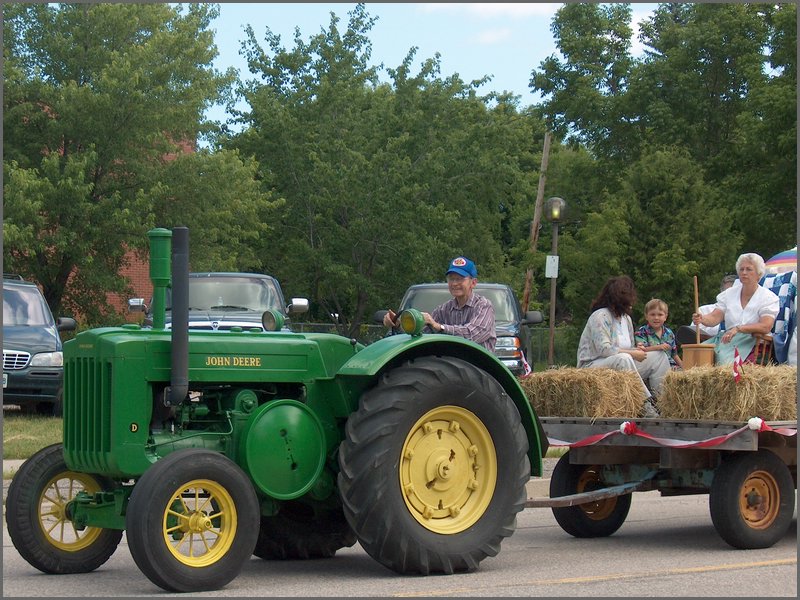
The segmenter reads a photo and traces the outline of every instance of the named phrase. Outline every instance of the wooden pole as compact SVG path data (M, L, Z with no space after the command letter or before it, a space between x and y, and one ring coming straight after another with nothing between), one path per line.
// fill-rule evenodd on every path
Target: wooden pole
M546 174L548 166L551 134L548 130L545 133L540 171L538 183L537 195L535 203L533 220L530 229L530 245L531 257L535 254L538 241L546 179ZM526 277L522 303L523 312L527 312L529 305L532 276L532 268L526 270Z
M551 282L549 336L548 365L551 369L554 365L554 337L555 323L556 287L557 277L552 277ZM559 224L555 220L552 225L552 256L558 256L557 244L558 240L558 230Z

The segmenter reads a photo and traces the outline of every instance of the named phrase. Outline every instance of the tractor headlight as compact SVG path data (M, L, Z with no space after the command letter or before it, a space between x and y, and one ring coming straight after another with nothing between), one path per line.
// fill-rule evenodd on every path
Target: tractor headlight
M283 327L285 319L282 313L273 309L267 309L262 316L262 325L265 331L278 331Z
M399 322L400 328L403 332L413 336L420 335L425 325L425 322L421 312L415 309L411 308L401 312L399 316Z

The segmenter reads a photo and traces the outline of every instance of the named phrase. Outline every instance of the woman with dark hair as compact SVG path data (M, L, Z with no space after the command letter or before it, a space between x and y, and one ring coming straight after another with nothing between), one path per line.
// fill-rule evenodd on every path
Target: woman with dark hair
M646 352L636 347L632 320L630 314L637 297L633 281L627 275L609 278L591 305L591 314L584 328L579 342L576 365L580 368L607 368L637 372L642 383L644 401L643 414L647 417L659 417L652 395L659 393L664 376L670 371L670 365L665 352Z

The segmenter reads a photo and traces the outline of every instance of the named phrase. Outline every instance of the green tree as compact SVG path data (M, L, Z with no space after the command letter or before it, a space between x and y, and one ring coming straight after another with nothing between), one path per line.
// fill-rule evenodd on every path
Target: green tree
M792 4L669 4L661 4L651 18L642 22L640 38L647 50L641 59L631 59L624 39L629 33L630 12L622 5L573 4L560 8L552 25L563 60L552 55L532 72L531 87L546 95L538 109L570 145L584 144L593 160L586 161L592 175L573 177L593 190L589 196L577 192L578 229L565 232L563 295L568 304L587 307L591 294L579 290L590 281L623 272L635 277L641 296L660 295L672 305L672 316L687 321L693 271L714 290L723 272L730 270L739 252L756 251L765 257L796 244L796 6ZM608 243L609 267L593 270L590 250L599 253L607 236L621 236ZM551 170L557 169L561 154L555 152ZM612 223L612 214L622 222Z
M248 127L229 144L259 161L262 177L286 202L276 223L275 243L268 239L262 251L264 270L277 275L288 289L307 292L319 318L338 313L343 331L352 334L374 309L397 305L404 290L411 283L442 280L446 263L459 253L477 260L483 279L509 268L503 240L508 240L513 209L531 195L532 182L529 173L532 117L518 115L512 99L504 96L479 97L474 90L482 81L465 84L457 75L441 78L439 56L422 61L418 73L411 68L417 50L413 47L399 67L387 70L391 83L379 83L377 67L368 66L372 48L367 35L374 21L360 4L350 13L346 29L340 31L338 17L332 13L328 29L304 41L296 30L293 50L283 49L279 37L267 29L265 51L249 28L244 46L251 72L260 78L247 83L242 90L251 108L241 118Z
M746 243L744 250L762 252L765 259L797 244L797 23L795 2L765 6L763 13L769 32L768 46L771 50L768 63L770 76L760 80L749 90L746 108L737 116L738 140L730 146L728 162L735 165L721 176L723 193L742 200L731 216Z
M212 132L213 125L202 120L205 109L226 94L233 82L233 73L220 74L210 66L217 53L209 25L219 12L215 5L119 4L4 4L4 250L4 266L39 282L53 311L81 313L89 323L99 321L107 311L105 292L127 293L125 280L118 275L127 250L146 244L145 231L153 225L172 226L180 223L156 222L156 213L168 214L167 208L156 206L157 197L174 200L164 175L170 160L201 136ZM217 186L193 190L208 202L229 174L221 174Z
M259 241L273 232L273 223L280 208L285 202L281 199L273 200L273 194L262 191L262 185L258 178L258 165L252 157L241 158L237 151L223 150L211 151L205 149L187 154L181 154L164 165L163 180L151 189L156 223L167 223L189 227L191 254L191 271L258 271L261 265L261 258L258 254Z
M634 61L630 55L631 37L631 10L629 4L568 3L558 10L552 21L551 29L563 60L553 55L542 61L539 70L532 70L531 88L542 93L545 99L538 107L558 137L575 139L605 155L626 155L627 148L623 141L633 125L624 111L624 96Z
M625 274L631 276L637 287L639 301L634 309L634 318L641 320L643 305L652 297L658 297L670 304L670 323L689 323L693 305L693 276L697 275L708 297L712 297L724 273L732 270L739 241L720 204L717 191L704 182L702 171L683 149L650 151L626 169L617 189L603 197L598 210L586 214L586 224L573 239L567 238L562 253L570 269L565 269L563 287L565 297L574 309L575 321L582 326L588 316L589 303L609 276ZM713 228L702 226L706 222L717 223Z
M693 276L697 275L710 299L714 296L723 274L732 270L741 241L714 186L707 183L702 170L683 148L653 150L646 153L626 170L619 196L629 199L629 223L632 229L628 247L626 271L635 279L640 297L639 316L644 303L651 297L660 297L669 304L672 322L688 323L693 309ZM706 223L715 223L714 227L707 227Z
M739 252L754 251L768 256L796 244L796 105L797 69L795 4L663 4L642 27L642 41L650 48L630 88L631 102L651 144L682 145L706 172L705 179L721 189L719 203L728 209L728 219L741 234Z

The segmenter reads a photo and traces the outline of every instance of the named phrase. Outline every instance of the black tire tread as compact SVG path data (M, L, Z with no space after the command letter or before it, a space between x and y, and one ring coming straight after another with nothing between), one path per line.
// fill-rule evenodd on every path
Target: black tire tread
M103 529L96 541L89 547L73 552L64 551L52 545L40 528L38 513L39 509L38 500L45 484L57 474L69 471L63 457L63 444L59 443L44 447L24 462L11 481L6 501L6 519L9 536L20 555L36 569L49 574L74 574L91 572L103 565L115 552L122 538L122 530ZM110 490L113 484L108 478L91 475L101 489Z
M176 451L159 460L145 472L136 484L130 498L126 519L126 529L129 548L134 561L142 572L156 585L169 592L196 592L220 589L235 578L253 553L258 534L260 510L255 491L248 477L237 464L220 453L205 449L189 448ZM197 478L212 480L224 487L234 499L238 516L238 525L235 539L229 552L214 564L200 568L187 566L177 561L165 546L162 533L162 522L165 506L158 504L182 484Z
M302 560L333 557L340 548L353 546L358 539L341 511L328 511L323 517L306 519L281 513L275 516L262 517L254 555L265 560Z
M612 512L606 519L598 520L591 519L579 505L564 507L553 507L552 512L560 527L567 533L578 538L593 538L610 536L620 528L626 519L629 511L632 499L632 494L625 494L604 502L616 502ZM577 486L580 476L592 465L571 464L568 452L561 456L556 465L551 476L550 497L554 498L578 493Z
M744 549L757 549L771 547L785 535L791 524L795 503L795 485L789 469L779 457L767 449L762 449L755 452L742 452L730 455L724 459L715 471L709 496L709 507L712 521L719 535L731 546ZM739 506L739 493L748 476L758 470L769 472L774 478L779 487L780 499L779 513L770 528L760 530L750 527L741 514Z
M503 539L511 535L516 527L516 514L523 509L526 499L526 484L530 478L530 467L527 454L528 442L517 409L499 384L485 372L466 362L452 357L423 357L406 363L382 375L377 385L362 396L359 409L348 418L345 438L339 449L339 488L343 501L345 514L365 551L383 565L399 573L448 573L474 570L484 558L498 554ZM408 429L402 431L404 417L413 423L425 410L409 418L409 409L415 399L444 390L449 398L459 389L468 397L481 398L486 405L481 409L509 427L497 452L508 452L507 464L497 466L505 469L505 479L498 479L495 496L485 514L469 531L449 536L434 535L415 525L406 508L392 509L390 500L400 498L396 459Z

